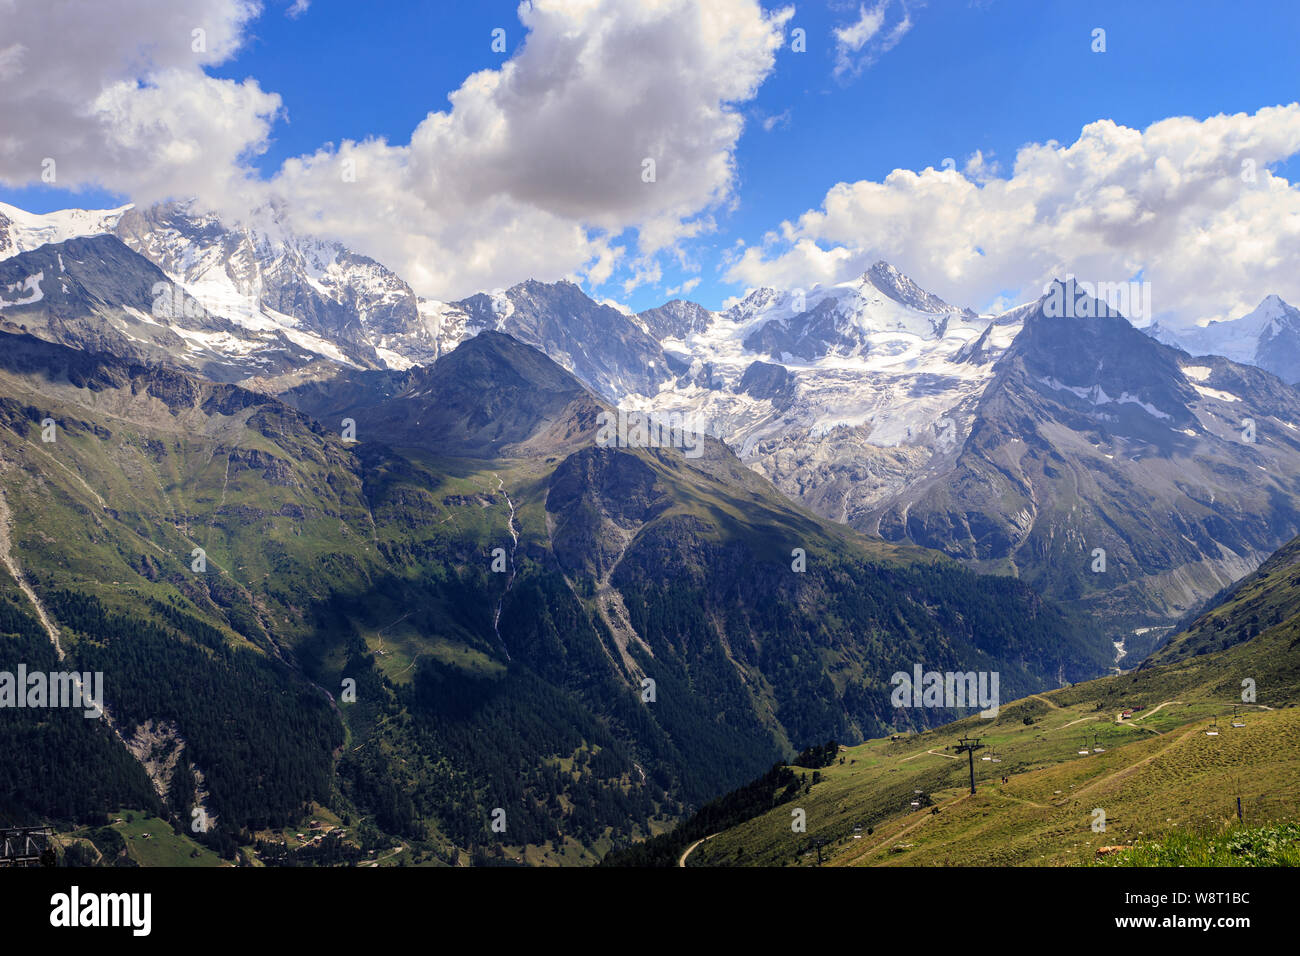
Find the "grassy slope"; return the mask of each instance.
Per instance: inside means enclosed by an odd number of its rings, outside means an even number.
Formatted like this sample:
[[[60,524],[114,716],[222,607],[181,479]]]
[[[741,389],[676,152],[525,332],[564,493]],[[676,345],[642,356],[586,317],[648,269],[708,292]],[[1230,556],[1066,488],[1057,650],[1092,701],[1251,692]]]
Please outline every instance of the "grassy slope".
[[[1081,684],[1007,705],[994,722],[973,719],[898,740],[874,740],[841,754],[846,760],[822,771],[823,780],[803,796],[707,841],[691,854],[689,865],[788,864],[813,862],[812,839],[826,840],[823,852],[833,865],[1069,865],[1092,861],[1099,846],[1132,844],[1190,833],[1216,834],[1235,820],[1235,797],[1241,795],[1247,824],[1295,818],[1300,796],[1300,684],[1300,621],[1292,619],[1231,650]],[[969,796],[967,759],[955,759],[951,748],[962,734],[976,734],[1002,757],[1000,764],[982,760],[989,749],[976,754],[977,795]],[[1260,688],[1257,705],[1240,705],[1246,727],[1230,727],[1241,677],[1254,676]],[[915,788],[930,792],[941,813],[909,807]],[[807,811],[807,834],[791,833],[791,807]],[[1107,831],[1092,832],[1093,810],[1106,811]],[[1134,720],[1117,721],[1119,710],[1145,704]],[[1104,752],[1079,756],[1085,736],[1091,752],[1095,733]],[[1204,733],[1216,716],[1220,735]]]
[[[120,810],[109,814],[108,828],[117,832],[122,837],[126,856],[137,865],[149,867],[209,867],[229,865],[210,849],[195,842],[186,834],[176,834],[170,823],[150,814],[129,810]],[[80,827],[56,833],[56,843],[64,849],[78,843],[89,852],[95,866],[111,866],[115,862],[111,855],[107,858],[99,851],[91,837],[96,828]]]
[[[1284,823],[1255,827],[1247,825],[1237,826],[1218,834],[1175,833],[1158,842],[1148,843],[1127,852],[1104,856],[1097,865],[1133,867],[1288,866],[1300,866],[1300,824]]]

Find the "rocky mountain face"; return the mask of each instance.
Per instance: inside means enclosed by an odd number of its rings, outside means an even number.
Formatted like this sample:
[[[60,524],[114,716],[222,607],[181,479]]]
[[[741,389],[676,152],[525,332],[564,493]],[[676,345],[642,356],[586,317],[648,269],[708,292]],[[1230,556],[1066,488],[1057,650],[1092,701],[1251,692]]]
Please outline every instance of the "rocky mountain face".
[[[247,224],[230,225],[185,203],[166,203],[151,207],[35,217],[13,211],[25,225],[18,242],[0,246],[0,257],[73,236],[110,232],[162,271],[183,296],[198,303],[207,315],[224,319],[235,331],[220,344],[227,362],[246,377],[272,375],[287,369],[262,360],[268,335],[286,339],[313,357],[347,367],[403,369],[430,362],[484,329],[505,332],[546,352],[600,393],[616,398],[632,392],[650,392],[673,375],[656,337],[625,311],[594,302],[570,283],[525,282],[502,293],[477,295],[453,304],[419,299],[406,282],[377,262],[334,243],[299,236],[284,227],[280,209],[260,209]]]
[[[631,316],[611,306],[594,302],[578,286],[566,281],[548,284],[529,280],[499,294],[480,294],[442,308],[444,348],[450,348],[483,330],[501,331],[545,353],[591,388],[615,402],[631,394],[653,394],[661,384],[673,379],[670,363],[657,339]]]
[[[403,367],[432,360],[438,356],[438,331],[421,311],[416,295],[404,281],[375,261],[349,251],[339,244],[300,237],[284,229],[277,209],[261,210],[251,224],[229,227],[213,215],[196,213],[189,205],[170,203],[143,209],[129,208],[118,221],[113,231],[123,242],[159,267],[207,309],[250,331],[276,330],[319,355],[363,367]]]
[[[1294,538],[1274,553],[1253,572],[1236,582],[1186,621],[1186,626],[1151,658],[1153,664],[1182,662],[1255,642],[1264,646],[1272,636],[1286,651],[1267,663],[1255,660],[1247,673],[1260,675],[1277,670],[1278,683],[1268,682],[1275,698],[1284,685],[1300,686],[1300,656],[1294,652],[1300,647],[1300,538]]]
[[[1026,316],[1023,330],[995,366],[996,376],[979,400],[973,425],[947,472],[918,482],[878,508],[863,526],[893,539],[936,544],[987,569],[1002,563],[1049,594],[1081,603],[1120,627],[1175,619],[1250,570],[1300,528],[1300,395],[1268,373],[1219,358],[1194,358],[1148,338],[1099,302],[1085,319],[1048,317],[1041,303]]]
[[[983,570],[1017,574],[1049,594],[1099,615],[1128,661],[1142,657],[1189,610],[1252,568],[1297,530],[1296,440],[1300,417],[1296,391],[1261,370],[1216,357],[1194,360],[1154,341],[1100,303],[1078,310],[1081,318],[1051,319],[1041,300],[989,318],[952,308],[882,263],[855,282],[805,296],[762,289],[678,340],[664,340],[665,351],[692,358],[691,372],[643,403],[693,416],[732,445],[746,464],[819,513],[873,534],[942,550]],[[1079,289],[1060,287],[1074,302]]]
[[[319,358],[319,353],[300,344],[300,339],[273,325],[255,329],[212,312],[152,263],[111,235],[102,234],[39,247],[0,262],[0,328],[27,332],[47,340],[94,352],[102,352],[136,361],[190,369],[216,381],[236,381],[253,374],[277,374],[300,368]]]
[[[343,407],[328,386],[313,391],[311,397],[300,396],[295,404],[322,419],[325,407],[332,406],[353,416],[359,435],[375,436],[395,445],[427,448],[439,454],[478,459],[564,454],[593,441],[598,428],[598,416],[610,408],[543,354],[502,333],[485,330],[431,366],[414,368],[405,378],[403,388],[391,395],[375,395],[357,406]]]
[[[661,306],[637,313],[638,321],[654,339],[661,342],[666,339],[683,339],[689,335],[706,332],[713,320],[713,313],[699,304],[685,300],[675,299]]]
[[[1230,321],[1212,322],[1206,325],[1182,329],[1165,328],[1156,323],[1145,330],[1153,337],[1195,355],[1219,355],[1239,363],[1253,365],[1270,372],[1290,384],[1300,384],[1300,311],[1275,295],[1268,295],[1252,313]]]
[[[919,289],[912,281],[884,262],[878,262],[856,282],[824,290],[815,288],[811,295],[796,293],[785,296],[764,295],[762,290],[734,308],[733,315],[743,321],[753,316],[762,316],[742,340],[746,351],[768,354],[774,360],[813,362],[826,357],[853,358],[885,354],[895,358],[917,342],[932,342],[944,338],[949,326],[969,325],[973,319],[981,330],[984,325],[973,312],[953,308],[939,298]]]

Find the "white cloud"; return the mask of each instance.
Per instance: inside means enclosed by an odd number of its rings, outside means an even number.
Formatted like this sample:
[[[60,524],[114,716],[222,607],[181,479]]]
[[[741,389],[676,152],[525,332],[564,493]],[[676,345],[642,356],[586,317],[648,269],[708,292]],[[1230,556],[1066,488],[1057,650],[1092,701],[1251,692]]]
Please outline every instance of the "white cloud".
[[[531,276],[546,279],[596,262],[594,279],[610,274],[606,236],[633,229],[642,260],[712,227],[706,211],[729,200],[734,186],[734,151],[744,123],[735,105],[751,99],[771,69],[790,10],[765,15],[755,0],[642,0],[632,3],[591,0],[535,0],[518,11],[528,33],[523,49],[499,69],[477,72],[450,96],[451,110],[431,114],[415,129],[408,148],[377,142],[352,144],[288,165],[275,182],[305,223],[329,221],[329,229],[445,298]],[[344,154],[357,156],[358,182],[342,187],[335,162]],[[656,280],[658,264],[639,260],[626,286]],[[653,183],[643,177],[646,159],[654,160]]]
[[[770,132],[779,127],[789,127],[792,116],[792,110],[788,108],[779,114],[764,116],[761,121],[762,128],[766,132]]]
[[[281,105],[279,97],[262,91],[254,79],[237,82],[210,78],[202,68],[227,61],[239,49],[247,24],[260,10],[252,0],[197,0],[183,5],[167,0],[60,0],[17,0],[3,17],[7,45],[0,49],[0,78],[5,82],[0,111],[0,184],[17,185],[40,181],[44,159],[55,159],[56,185],[74,187],[99,183],[143,202],[168,195],[171,189],[217,195],[236,187],[246,176],[242,161],[262,150]]]
[[[873,37],[880,31],[884,22],[887,0],[883,0],[872,9],[860,4],[858,20],[848,25],[834,29],[833,33],[837,43],[837,48],[847,53],[857,53]]]
[[[1032,144],[1020,149],[1010,176],[996,179],[982,156],[973,157],[965,170],[895,170],[881,182],[839,183],[830,189],[821,204],[735,256],[725,276],[737,284],[793,287],[849,279],[883,257],[949,301],[984,308],[1008,293],[1022,301],[1038,295],[1045,281],[1069,273],[1095,281],[1126,281],[1139,273],[1152,284],[1153,311],[1173,323],[1243,314],[1270,291],[1300,301],[1300,189],[1266,167],[1300,153],[1300,103],[1205,119],[1170,117],[1139,132],[1104,119],[1087,125],[1073,144]],[[1253,167],[1255,182],[1242,173]]]
[[[687,280],[680,285],[665,290],[665,295],[670,299],[677,297],[689,295],[701,282],[701,277],[694,277]]]
[[[282,104],[250,79],[240,83],[208,77],[202,67],[224,61],[236,50],[259,7],[250,0],[123,0],[108,5],[95,0],[21,0],[0,48],[0,76],[8,77],[0,118],[0,181],[14,186],[39,180],[43,156],[58,157],[59,186],[100,185],[139,201],[191,196],[233,218],[275,198],[298,230],[334,237],[398,270],[423,294],[445,300],[532,277],[549,279],[580,272],[599,284],[620,266],[632,272],[631,284],[658,279],[658,255],[713,227],[711,211],[732,201],[735,185],[734,151],[744,126],[739,107],[753,98],[774,64],[792,8],[765,13],[757,0],[534,0],[517,8],[527,39],[500,68],[476,72],[449,96],[450,109],[429,113],[401,147],[379,139],[330,145],[286,163],[269,182],[261,182],[248,170],[248,159],[264,149]],[[206,28],[207,53],[191,53],[191,30]],[[609,238],[626,234],[636,247],[632,263]],[[645,159],[655,160],[654,182],[642,181]],[[355,181],[344,181],[345,160],[355,171]],[[287,13],[300,13],[308,4],[296,1]]]
[[[616,300],[607,298],[600,300],[600,304],[607,306],[629,316],[634,316],[635,312],[628,306]]]
[[[900,4],[901,16],[887,31],[885,27],[893,0],[880,0],[873,7],[860,4],[858,19],[832,30],[836,48],[835,76],[839,78],[846,76],[856,76],[896,46],[914,25],[905,1]]]

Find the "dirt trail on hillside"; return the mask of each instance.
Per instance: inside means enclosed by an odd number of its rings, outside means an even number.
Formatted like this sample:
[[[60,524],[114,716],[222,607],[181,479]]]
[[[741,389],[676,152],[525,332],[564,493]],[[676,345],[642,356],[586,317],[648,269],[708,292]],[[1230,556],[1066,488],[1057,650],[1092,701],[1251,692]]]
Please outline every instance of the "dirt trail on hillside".
[[[1154,714],[1164,707],[1173,704],[1180,704],[1185,702],[1174,700],[1170,700],[1161,703],[1155,707],[1138,717],[1133,718],[1134,721],[1139,721]]]
[[[1148,756],[1101,778],[1069,794],[1069,799],[1075,799],[1109,782],[1121,779],[1132,774],[1200,731],[1199,725],[1194,723],[1182,733]],[[832,865],[850,865],[855,861],[866,858],[888,844],[899,840],[932,818],[934,814],[925,814],[921,819],[873,844],[851,855],[846,854],[832,861]],[[998,795],[1044,810],[1065,806],[1067,800],[1050,807],[997,790]],[[972,795],[966,794],[941,806],[940,810],[946,810],[963,802]]]
[[[1094,721],[1104,719],[1103,717],[1096,715],[1089,715],[1070,722],[1057,729],[1065,729],[1079,723],[1091,720]]]
[[[956,760],[961,758],[952,755],[946,754],[931,749],[920,753],[914,754],[899,761],[904,762],[928,754]]]
[[[1195,734],[1200,730],[1199,724],[1195,723],[1188,729],[1155,752],[1140,760],[1111,774],[1096,780],[1082,788],[1072,792],[1069,796],[1075,798],[1091,791],[1108,782],[1126,777],[1157,758],[1165,754],[1171,749]]]
[[[995,789],[994,791],[1001,797],[1031,806],[1038,809],[1048,810],[1052,809],[1049,805],[1043,804],[1024,798],[1016,796],[1007,792],[1003,789]]]
[[[686,865],[686,861],[689,855],[699,846],[704,842],[713,838],[719,834],[713,834],[696,841],[687,848],[679,858],[678,867],[683,869]]]
[[[936,814],[932,811],[925,814],[918,820],[899,831],[894,833],[850,856],[846,855],[831,861],[831,865],[849,865],[852,861],[860,859],[873,853],[889,843],[900,839],[927,822],[933,819]],[[937,807],[940,812],[947,810],[960,804],[970,798],[971,793],[965,793],[960,797]]]

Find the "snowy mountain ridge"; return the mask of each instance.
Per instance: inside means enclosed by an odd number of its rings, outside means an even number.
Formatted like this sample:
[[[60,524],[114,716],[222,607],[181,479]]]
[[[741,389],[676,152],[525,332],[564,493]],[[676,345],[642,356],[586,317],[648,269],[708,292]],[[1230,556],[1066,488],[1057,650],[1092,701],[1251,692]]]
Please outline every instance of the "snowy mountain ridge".
[[[1152,337],[1195,355],[1219,355],[1239,363],[1257,366],[1271,372],[1291,384],[1300,383],[1300,310],[1272,294],[1265,297],[1255,309],[1239,318],[1182,329],[1171,329],[1154,324],[1145,330]]]

